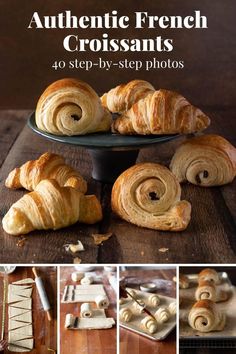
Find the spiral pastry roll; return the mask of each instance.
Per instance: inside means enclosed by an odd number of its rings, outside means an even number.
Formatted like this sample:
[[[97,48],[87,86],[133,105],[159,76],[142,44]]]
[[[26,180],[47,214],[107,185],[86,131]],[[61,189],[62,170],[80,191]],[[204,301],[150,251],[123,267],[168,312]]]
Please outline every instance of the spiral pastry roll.
[[[214,283],[206,280],[201,280],[199,283],[198,288],[197,288],[195,293],[195,297],[197,301],[207,299],[212,301],[215,302],[217,301],[217,292],[216,287]]]
[[[82,305],[81,303],[80,316],[83,318],[88,318],[93,317],[93,311],[92,307],[90,303],[83,303]]]
[[[131,108],[113,122],[112,126],[112,130],[121,134],[126,135],[138,134],[143,135],[159,134],[192,133],[201,131],[207,128],[210,123],[210,119],[199,109],[190,104],[183,96],[175,92],[161,89],[161,90],[151,92],[142,99],[138,100]]]
[[[116,213],[123,219],[136,225],[152,229],[161,230],[180,231],[186,229],[190,220],[191,206],[189,202],[180,200],[181,190],[179,183],[173,174],[165,167],[161,165],[152,163],[142,163],[131,167],[122,173],[117,179],[113,186],[111,200],[112,209]]]
[[[176,302],[175,301],[169,304],[168,309],[170,313],[170,314],[175,315],[176,313]]]
[[[170,313],[168,308],[166,307],[161,307],[156,311],[155,316],[157,319],[157,321],[163,323],[168,321],[170,317]]]
[[[189,325],[194,329],[200,332],[205,332],[205,333],[213,331],[221,331],[224,329],[225,323],[225,314],[221,313],[217,308],[215,304],[210,300],[201,300],[196,303],[195,303],[190,312],[188,318]]]
[[[122,308],[119,312],[120,319],[125,322],[129,322],[131,319],[133,314],[130,308],[126,307]]]
[[[160,304],[160,299],[158,295],[154,294],[153,294],[149,296],[149,299],[148,299],[151,306],[156,307]]]
[[[170,166],[171,171],[175,174],[179,182],[183,182],[187,181],[193,184],[198,185],[203,187],[218,186],[232,182],[236,174],[236,148],[230,144],[227,140],[220,136],[214,135],[206,135],[191,139],[185,142],[178,148],[173,157]]]
[[[156,321],[150,316],[146,316],[141,322],[142,325],[146,331],[152,334],[156,332],[158,328],[158,326],[157,321]]]
[[[201,271],[198,276],[198,282],[202,281],[203,280],[209,281],[215,283],[217,285],[221,283],[221,281],[220,277],[218,273],[215,269],[210,268],[206,268]]]
[[[66,135],[70,136],[75,135],[82,135],[95,132],[110,130],[111,124],[111,114],[102,105],[100,99],[96,93],[89,85],[82,81],[74,79],[62,79],[53,83],[44,91],[39,100],[36,109],[35,117],[37,127],[41,130],[57,135]]]
[[[110,112],[115,113],[121,113],[128,110],[131,106],[139,100],[155,90],[153,86],[149,82],[142,80],[133,80],[125,84],[121,84],[107,92],[101,98],[102,105],[107,108]]]
[[[183,274],[179,274],[179,288],[184,289],[190,288],[189,287],[189,280],[187,276]]]

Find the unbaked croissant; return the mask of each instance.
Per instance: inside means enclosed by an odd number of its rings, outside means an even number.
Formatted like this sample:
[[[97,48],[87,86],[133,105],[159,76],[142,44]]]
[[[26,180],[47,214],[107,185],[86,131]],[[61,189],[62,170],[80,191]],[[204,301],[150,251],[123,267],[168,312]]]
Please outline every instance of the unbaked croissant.
[[[43,180],[36,186],[35,191],[26,194],[14,204],[11,207],[3,219],[2,222],[4,230],[8,233],[14,235],[26,234],[33,230],[59,229],[73,224],[79,221],[79,222],[91,224],[98,222],[102,219],[102,212],[100,203],[94,194],[86,196],[77,190],[71,187],[61,187],[56,180]]]
[[[66,135],[70,136],[75,135],[82,135],[95,132],[110,130],[111,124],[111,116],[107,109],[103,107],[99,98],[95,91],[85,82],[75,79],[63,79],[55,82],[48,86],[39,99],[36,109],[35,117],[37,127],[42,130],[57,135]]]
[[[104,107],[108,108],[109,111],[113,113],[121,113],[128,110],[133,104],[139,100],[155,90],[153,86],[149,82],[142,80],[133,80],[125,84],[119,85],[103,95],[101,98],[102,103]]]
[[[206,280],[212,282],[216,284],[220,284],[221,280],[219,274],[215,269],[209,268],[204,268],[198,275],[198,282],[203,281],[201,280]]]
[[[181,95],[175,92],[162,89],[149,94],[144,98],[135,103],[129,110],[119,117],[113,122],[112,130],[121,134],[127,135],[134,134],[146,135],[155,134],[160,134],[191,133],[204,130],[210,123],[210,119],[199,109],[193,106]]]
[[[156,311],[155,316],[158,322],[159,322],[163,323],[168,321],[170,317],[170,312],[168,308],[166,307],[161,307]]]
[[[188,318],[189,325],[194,329],[200,332],[204,332],[219,331],[223,330],[225,325],[225,314],[221,313],[216,306],[211,300],[201,300],[196,303],[195,303],[190,312]]]
[[[46,179],[55,179],[62,186],[70,186],[75,188],[84,194],[87,190],[87,183],[79,173],[79,172],[74,169],[66,164],[63,157],[52,153],[47,152],[42,155],[36,160],[27,162],[20,167],[15,169],[11,171],[7,178],[5,183],[6,187],[15,189],[24,187],[26,189],[30,191],[34,190],[40,181]]]
[[[157,321],[155,321],[153,317],[149,316],[146,316],[141,322],[141,323],[145,330],[146,330],[150,333],[152,334],[156,332],[158,327]]]
[[[232,182],[236,174],[236,148],[230,144],[227,140],[220,136],[214,135],[205,135],[203,136],[196,137],[186,141],[178,148],[173,157],[170,166],[171,171],[175,174],[179,182],[183,182],[188,181],[193,184],[205,187],[223,185]]]
[[[150,295],[148,299],[151,306],[157,307],[160,303],[160,299],[158,295],[157,294],[153,294],[151,295]]]
[[[133,314],[130,308],[126,307],[122,308],[119,312],[120,319],[125,322],[129,322],[131,319]]]
[[[184,230],[190,221],[191,207],[190,203],[186,201],[180,201],[181,191],[180,185],[174,175],[165,167],[161,165],[152,163],[140,163],[129,168],[120,175],[113,186],[111,200],[112,209],[116,213],[123,219],[136,225],[152,229],[176,231]]]
[[[171,303],[170,303],[168,307],[168,309],[170,313],[170,314],[175,315],[176,313],[177,308],[175,307],[177,306],[175,301]]]
[[[197,288],[195,293],[195,297],[197,301],[206,299],[216,302],[226,301],[228,297],[226,292],[222,290],[217,288],[214,282],[207,280],[200,280]]]
[[[137,298],[135,302],[133,304],[134,309],[139,313],[143,313],[146,306],[145,302],[141,299],[139,299]]]

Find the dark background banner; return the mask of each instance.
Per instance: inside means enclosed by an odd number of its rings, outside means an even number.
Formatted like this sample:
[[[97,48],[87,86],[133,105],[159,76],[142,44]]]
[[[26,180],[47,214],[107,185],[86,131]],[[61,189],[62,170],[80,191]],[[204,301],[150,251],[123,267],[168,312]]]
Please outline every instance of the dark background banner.
[[[235,32],[235,24],[236,2],[232,0],[184,0],[180,1],[172,0],[123,1],[93,0],[80,1],[72,0],[58,1],[0,0],[0,108],[14,109],[23,108],[34,108],[38,98],[43,89],[51,82],[62,77],[76,77],[87,81],[99,94],[118,84],[136,78],[149,80],[157,88],[166,88],[175,90],[181,93],[193,103],[201,107],[206,106],[219,106],[224,108],[235,105],[236,59]],[[65,36],[69,34],[79,35],[80,38],[100,38],[103,33],[108,33],[110,38],[154,38],[160,35],[164,38],[174,38],[174,50],[169,53],[118,53],[104,53],[100,52],[72,53],[66,52],[62,44]],[[122,29],[107,30],[103,29],[89,30],[71,29],[43,29],[31,30],[27,28],[34,11],[38,11],[40,15],[55,15],[66,10],[71,10],[73,15],[102,15],[113,10],[117,10],[119,15],[129,15],[131,20],[128,30]],[[55,60],[96,60],[100,57],[105,60],[122,60],[126,58],[133,60],[146,60],[154,58],[158,60],[185,60],[185,69],[162,69],[147,71],[143,69],[138,72],[131,69],[119,70],[114,68],[110,71],[100,70],[96,68],[89,71],[78,69],[67,69],[55,71],[51,66]],[[194,14],[194,10],[200,10],[208,19],[208,29],[134,29],[132,20],[134,11],[148,11],[150,15],[178,15],[185,16]]]

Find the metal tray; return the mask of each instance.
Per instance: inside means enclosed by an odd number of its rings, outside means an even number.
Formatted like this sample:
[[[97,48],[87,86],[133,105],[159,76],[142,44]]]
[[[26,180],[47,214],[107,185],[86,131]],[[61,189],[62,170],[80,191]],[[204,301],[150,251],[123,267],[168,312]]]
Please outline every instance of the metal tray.
[[[217,332],[202,333],[195,330],[190,327],[187,320],[188,314],[191,308],[195,302],[195,291],[198,284],[198,278],[197,274],[192,274],[188,275],[190,282],[190,287],[187,289],[180,289],[179,295],[182,300],[179,311],[179,326],[180,346],[183,347],[189,346],[187,342],[192,342],[191,347],[197,346],[197,341],[199,341],[199,345],[203,341],[215,342],[214,343],[215,348],[218,340],[218,347],[220,347],[220,341],[236,339],[236,289],[232,285],[227,273],[223,272],[219,273],[222,280],[221,284],[217,285],[218,288],[227,292],[228,294],[228,300],[223,302],[216,303],[216,306],[222,311],[226,312],[226,325],[223,331]]]
[[[176,316],[174,315],[165,323],[163,324],[161,329],[156,332],[157,333],[152,334],[145,332],[140,325],[142,320],[147,314],[136,314],[134,319],[127,323],[120,320],[120,326],[126,329],[146,337],[152,340],[157,341],[164,340],[168,335],[176,326]],[[147,305],[146,307],[153,315],[159,307],[166,306],[177,300],[171,297],[163,296],[158,294],[161,300],[160,304],[155,308]],[[136,294],[137,294],[139,299],[143,299],[146,304],[148,297],[152,295],[152,293],[148,293],[141,291],[135,289]],[[124,307],[132,307],[134,301],[131,299],[127,299],[125,303],[120,305],[119,305],[121,310]]]

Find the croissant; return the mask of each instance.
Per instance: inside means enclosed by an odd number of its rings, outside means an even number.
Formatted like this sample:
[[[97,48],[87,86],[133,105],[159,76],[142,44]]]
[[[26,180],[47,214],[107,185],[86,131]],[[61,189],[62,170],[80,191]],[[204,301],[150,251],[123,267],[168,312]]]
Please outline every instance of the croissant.
[[[139,302],[134,302],[133,305],[134,309],[139,313],[143,313],[146,306],[144,301],[141,299],[137,299],[139,298],[135,299]]]
[[[166,307],[161,307],[156,311],[155,316],[157,319],[157,321],[163,323],[168,321],[170,317],[170,312],[168,308]]]
[[[145,330],[146,330],[150,333],[152,334],[156,332],[158,327],[157,321],[155,321],[153,317],[149,316],[146,316],[141,322],[141,323]]]
[[[204,280],[212,282],[216,284],[220,284],[221,282],[221,281],[220,277],[218,273],[215,269],[209,268],[204,268],[198,275],[198,282]]]
[[[177,180],[173,174],[165,167],[158,164],[150,163],[142,163],[131,167],[121,174],[115,182],[112,189],[111,204],[114,212],[127,221],[139,226],[146,227],[151,229],[177,231],[184,230],[187,226],[190,220],[191,206],[187,201],[180,201],[181,189]]]
[[[170,314],[175,315],[176,313],[177,308],[176,307],[176,302],[175,301],[171,303],[170,303],[168,307],[168,309],[170,313]]]
[[[157,307],[160,303],[160,299],[158,295],[154,294],[153,294],[149,296],[149,302],[151,306]]]
[[[149,82],[142,80],[133,80],[125,84],[119,85],[103,95],[101,98],[102,105],[107,108],[110,112],[115,113],[121,113],[128,110],[131,106],[139,100],[155,90],[153,86]]]
[[[178,148],[173,157],[170,166],[171,171],[175,174],[179,182],[183,182],[188,181],[193,184],[205,187],[223,185],[232,182],[236,175],[236,148],[230,144],[227,140],[220,136],[214,135],[205,135],[190,139],[185,142]]]
[[[196,300],[202,300],[206,299],[210,300],[214,302],[218,302],[227,300],[228,297],[226,292],[222,290],[217,289],[215,283],[211,281],[207,280],[200,280],[199,283],[197,290],[196,288],[195,296]]]
[[[129,322],[131,319],[133,314],[132,313],[131,309],[127,307],[123,308],[122,308],[119,313],[120,317],[121,320],[125,322]]]
[[[190,312],[188,318],[189,325],[194,329],[200,332],[205,332],[205,333],[213,331],[221,331],[224,329],[225,323],[225,314],[221,313],[217,308],[215,304],[210,300],[201,300],[196,303],[195,303]]]
[[[79,173],[79,172],[75,170],[66,164],[63,157],[52,153],[47,152],[42,155],[36,160],[27,162],[20,167],[15,169],[11,171],[7,178],[5,183],[6,187],[15,189],[24,187],[26,189],[30,191],[34,190],[40,181],[44,179],[55,179],[62,186],[69,186],[73,187],[77,189],[82,193],[86,193],[87,189],[87,183]]]
[[[180,273],[179,276],[179,288],[184,289],[190,288],[189,287],[189,280],[187,276],[183,274]]]
[[[37,127],[42,130],[57,135],[66,135],[70,136],[75,135],[82,135],[95,132],[110,130],[111,124],[111,114],[103,107],[99,98],[95,91],[86,83],[82,81],[74,79],[63,79],[55,82],[48,86],[41,96],[37,104],[35,116]]]
[[[135,103],[129,110],[119,117],[113,122],[112,129],[113,131],[124,135],[137,134],[143,135],[158,134],[192,133],[204,130],[210,123],[210,119],[199,109],[193,106],[182,96],[178,93],[161,89],[157,91],[150,93],[144,98]]]
[[[102,219],[102,212],[100,203],[97,198],[93,195],[86,196],[77,190],[71,187],[60,187],[56,180],[43,180],[36,186],[35,191],[29,193],[25,195],[15,203],[11,207],[3,219],[2,222],[4,230],[9,234],[15,235],[26,234],[33,230],[59,229],[73,224],[79,221],[79,222],[91,224],[98,222]]]

